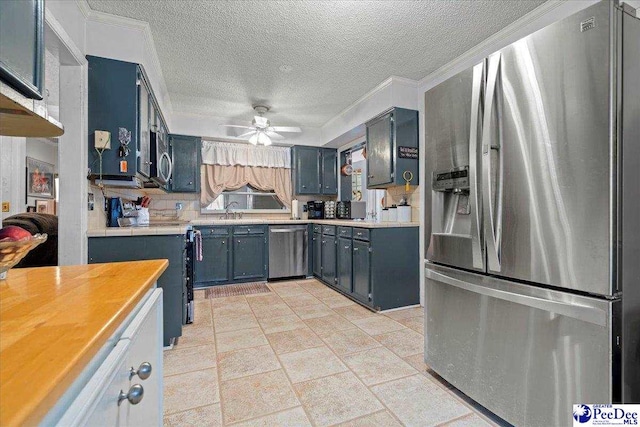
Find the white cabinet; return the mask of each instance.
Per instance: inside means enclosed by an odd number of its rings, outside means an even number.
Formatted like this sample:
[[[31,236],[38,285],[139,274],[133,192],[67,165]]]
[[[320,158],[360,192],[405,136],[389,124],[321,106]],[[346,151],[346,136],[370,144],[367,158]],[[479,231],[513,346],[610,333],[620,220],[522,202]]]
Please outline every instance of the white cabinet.
[[[163,336],[161,327],[163,320],[162,290],[157,288],[131,323],[123,333],[121,340],[127,340],[131,343],[127,356],[127,367],[132,373],[129,385],[140,384],[144,390],[143,399],[136,405],[125,404],[126,420],[125,425],[138,426],[157,426],[162,424],[163,402],[162,390],[163,386],[163,357],[162,352]]]
[[[158,426],[162,424],[163,403],[162,328],[162,289],[154,289],[121,334],[116,344],[100,365],[91,372],[82,374],[80,380],[86,375],[89,379],[56,424],[60,426]]]

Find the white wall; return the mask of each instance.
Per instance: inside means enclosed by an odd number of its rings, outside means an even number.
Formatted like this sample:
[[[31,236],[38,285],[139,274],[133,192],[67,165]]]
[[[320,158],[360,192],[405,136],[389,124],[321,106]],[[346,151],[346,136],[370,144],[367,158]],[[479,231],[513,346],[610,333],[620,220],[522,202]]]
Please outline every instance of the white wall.
[[[161,110],[169,128],[173,133],[173,111],[165,82],[155,48],[149,25],[145,22],[108,14],[87,9],[86,28],[86,54],[141,64],[146,73]]]
[[[3,218],[25,211],[26,179],[25,169],[26,153],[26,138],[22,137],[16,137],[0,136],[0,178],[1,182],[0,189],[0,194],[3,202],[10,202],[10,211],[1,213]]]

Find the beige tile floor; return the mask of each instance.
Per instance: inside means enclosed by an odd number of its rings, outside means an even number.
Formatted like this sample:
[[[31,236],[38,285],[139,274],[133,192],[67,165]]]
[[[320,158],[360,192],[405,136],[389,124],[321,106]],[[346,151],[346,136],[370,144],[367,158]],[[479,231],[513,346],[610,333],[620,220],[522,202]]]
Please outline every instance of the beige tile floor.
[[[164,352],[165,375],[164,424],[170,426],[410,426],[488,426],[494,423],[449,385],[430,372],[423,361],[423,308],[411,308],[380,314],[373,313],[313,279],[268,284],[272,293],[206,300],[203,291],[196,291],[195,323],[184,327],[183,335],[173,349]]]

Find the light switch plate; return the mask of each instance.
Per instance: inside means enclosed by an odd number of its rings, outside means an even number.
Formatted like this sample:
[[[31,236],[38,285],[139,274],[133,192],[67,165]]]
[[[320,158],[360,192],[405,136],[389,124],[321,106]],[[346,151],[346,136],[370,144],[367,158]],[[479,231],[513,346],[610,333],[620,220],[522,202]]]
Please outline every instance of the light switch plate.
[[[111,149],[111,137],[110,132],[106,131],[102,131],[96,130],[94,136],[95,140],[95,148],[100,150],[104,150]]]
[[[2,212],[9,212],[10,210],[10,202],[2,202]]]

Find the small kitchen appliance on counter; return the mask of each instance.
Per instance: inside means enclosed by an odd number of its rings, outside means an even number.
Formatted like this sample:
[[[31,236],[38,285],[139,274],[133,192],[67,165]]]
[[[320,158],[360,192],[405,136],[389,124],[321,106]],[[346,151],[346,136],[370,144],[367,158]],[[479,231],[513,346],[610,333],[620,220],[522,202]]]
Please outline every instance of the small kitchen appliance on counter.
[[[324,219],[324,201],[309,201],[307,204],[307,209],[308,219]]]
[[[364,219],[366,216],[366,202],[358,201],[338,201],[336,209],[336,219]]]
[[[324,219],[335,219],[336,217],[336,202],[334,201],[327,201],[325,202],[324,203]]]

